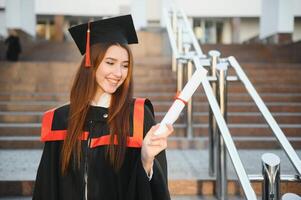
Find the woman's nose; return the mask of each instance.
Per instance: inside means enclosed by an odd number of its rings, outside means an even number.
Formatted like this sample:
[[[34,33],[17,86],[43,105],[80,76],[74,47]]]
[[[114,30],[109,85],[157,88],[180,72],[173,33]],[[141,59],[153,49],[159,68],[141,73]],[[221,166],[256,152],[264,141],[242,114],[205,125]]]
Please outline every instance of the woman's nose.
[[[122,66],[118,64],[118,66],[117,64],[114,70],[114,75],[117,77],[121,77],[122,75]]]

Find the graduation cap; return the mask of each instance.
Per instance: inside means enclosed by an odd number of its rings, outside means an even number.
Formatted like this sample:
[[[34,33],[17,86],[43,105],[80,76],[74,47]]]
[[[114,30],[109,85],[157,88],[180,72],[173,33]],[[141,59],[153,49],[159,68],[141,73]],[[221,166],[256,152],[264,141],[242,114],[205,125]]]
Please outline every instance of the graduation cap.
[[[79,50],[82,55],[86,54],[85,67],[91,67],[90,56],[90,46],[97,43],[116,42],[122,44],[131,44],[138,43],[138,40],[133,22],[131,15],[125,15],[123,16],[113,17],[86,23],[74,26],[68,29]]]

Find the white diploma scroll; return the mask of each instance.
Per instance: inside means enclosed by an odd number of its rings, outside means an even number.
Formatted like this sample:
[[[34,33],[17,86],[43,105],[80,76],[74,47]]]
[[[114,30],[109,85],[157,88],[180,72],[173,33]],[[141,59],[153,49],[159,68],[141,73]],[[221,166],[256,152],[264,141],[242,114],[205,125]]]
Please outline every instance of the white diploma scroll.
[[[166,124],[168,124],[172,125],[178,118],[181,112],[185,106],[185,102],[189,101],[189,100],[200,84],[205,77],[206,79],[207,72],[208,71],[203,68],[201,68],[196,70],[181,92],[178,97],[179,98],[175,100],[162,120],[159,127],[154,134],[159,135],[163,133],[167,130],[167,128]]]

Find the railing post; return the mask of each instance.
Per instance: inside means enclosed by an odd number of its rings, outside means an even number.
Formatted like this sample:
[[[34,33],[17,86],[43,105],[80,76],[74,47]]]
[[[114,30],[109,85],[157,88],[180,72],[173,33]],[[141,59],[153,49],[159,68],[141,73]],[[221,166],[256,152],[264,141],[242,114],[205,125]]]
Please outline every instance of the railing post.
[[[178,32],[177,27],[177,11],[173,10],[171,11],[172,13],[171,20],[172,24],[172,28],[175,36],[176,43],[176,45],[178,40],[177,37],[178,37],[177,30]],[[172,54],[172,71],[175,72],[177,71],[177,59],[174,54],[174,51]]]
[[[264,181],[263,179],[262,188],[262,200],[280,200],[280,159],[277,155],[270,153],[266,153],[261,156],[262,163],[262,170]]]
[[[301,200],[301,197],[299,195],[292,193],[287,193],[283,195],[281,199],[282,200]]]
[[[184,79],[183,72],[183,62],[180,60],[178,60],[177,63],[177,91],[181,91],[183,88]],[[182,54],[183,52],[183,39],[182,28],[183,28],[179,22],[177,30],[177,45],[179,54]]]
[[[187,138],[190,139],[193,137],[193,125],[192,120],[193,120],[192,103],[192,98],[188,101],[187,106]],[[188,80],[192,77],[193,71],[193,64],[191,60],[189,60],[187,66],[187,76]]]
[[[188,139],[191,139],[193,136],[193,120],[192,103],[192,99],[191,97],[187,103],[185,121],[186,119],[186,135]],[[191,78],[193,74],[193,65],[192,60],[188,59],[187,59],[184,65],[185,65],[184,68],[185,73],[184,73],[187,79],[185,82],[188,82]],[[183,46],[185,55],[189,55],[190,53],[191,44],[189,43],[184,43]]]
[[[226,147],[220,130],[218,128],[217,133],[217,154],[218,158],[217,159],[216,180],[216,192],[218,199],[222,200],[226,200],[227,198],[227,156]],[[218,80],[216,93],[217,101],[219,102],[220,110],[226,122],[227,118],[227,111],[226,107],[227,103],[227,67],[228,63],[219,63],[216,68],[217,70],[217,76]]]
[[[215,147],[214,142],[216,137],[216,133],[217,125],[214,117],[212,111],[211,107],[209,105],[209,143],[208,147],[209,157],[209,175],[214,177],[216,168],[215,161]],[[209,75],[216,77],[216,66],[218,62],[220,55],[221,54],[217,51],[213,50],[208,52],[211,60],[211,68],[209,71]],[[216,81],[212,81],[211,84],[213,91],[214,96],[216,93]]]

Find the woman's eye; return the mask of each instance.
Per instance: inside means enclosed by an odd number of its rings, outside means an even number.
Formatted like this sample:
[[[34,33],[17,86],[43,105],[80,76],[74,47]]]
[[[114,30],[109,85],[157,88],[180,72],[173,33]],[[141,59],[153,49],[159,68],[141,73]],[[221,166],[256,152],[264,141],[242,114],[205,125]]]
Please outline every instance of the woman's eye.
[[[123,65],[124,68],[128,68],[128,65]]]
[[[111,65],[115,64],[111,62],[106,62],[107,64]]]

